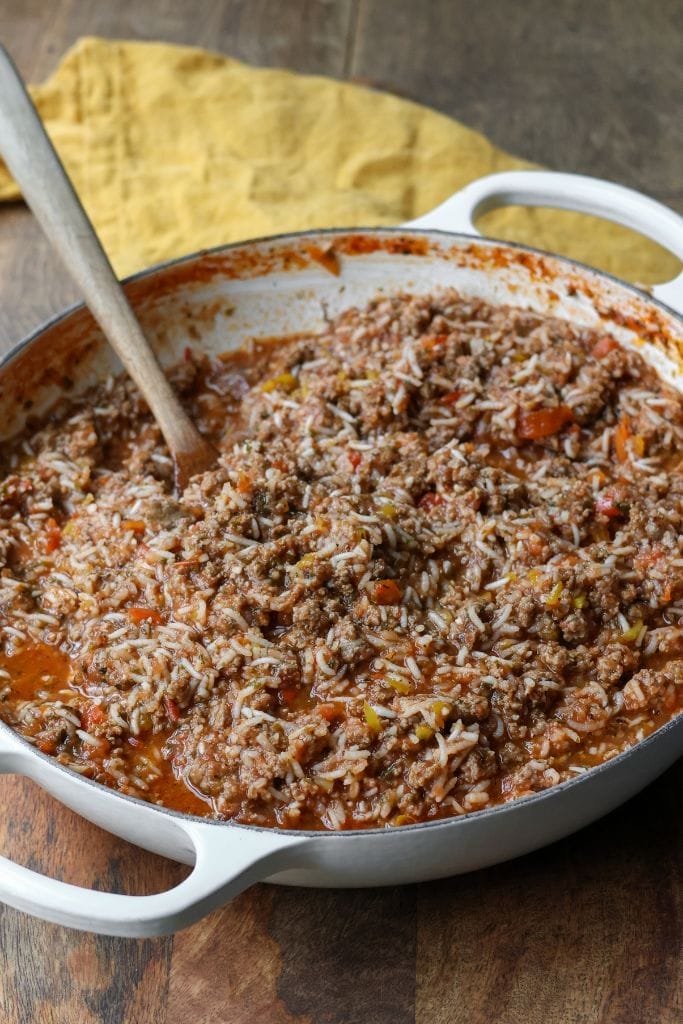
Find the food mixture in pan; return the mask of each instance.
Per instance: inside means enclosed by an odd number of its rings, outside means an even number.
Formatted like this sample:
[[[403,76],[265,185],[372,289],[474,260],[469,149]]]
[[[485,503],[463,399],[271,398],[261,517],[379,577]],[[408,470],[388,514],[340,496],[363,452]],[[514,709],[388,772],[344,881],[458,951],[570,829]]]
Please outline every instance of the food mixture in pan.
[[[199,427],[221,447],[220,464],[175,497],[171,462],[155,425],[131,383],[123,377],[59,408],[4,455],[0,500],[0,715],[38,748],[86,777],[171,808],[243,822],[297,828],[344,829],[405,824],[471,812],[554,786],[603,763],[653,731],[681,710],[683,586],[683,403],[634,352],[621,349],[612,338],[518,309],[490,306],[445,292],[429,297],[380,298],[364,310],[347,311],[318,335],[248,343],[238,352],[215,361],[189,351],[172,378]]]

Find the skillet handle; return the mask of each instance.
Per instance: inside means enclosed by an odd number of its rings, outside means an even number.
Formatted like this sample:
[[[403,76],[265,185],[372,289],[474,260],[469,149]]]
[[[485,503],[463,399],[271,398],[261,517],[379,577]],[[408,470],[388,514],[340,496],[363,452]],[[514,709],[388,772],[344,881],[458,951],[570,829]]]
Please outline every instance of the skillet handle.
[[[431,211],[403,226],[425,229],[437,229],[479,235],[474,222],[478,216],[494,208],[509,205],[538,206],[564,209],[593,215],[617,222],[650,238],[683,260],[683,217],[662,204],[639,192],[614,183],[588,176],[548,171],[510,171],[487,176],[474,181]],[[651,287],[652,295],[679,313],[683,313],[683,272],[671,281]]]
[[[174,816],[173,823],[184,835],[185,845],[194,851],[194,866],[190,875],[174,889],[153,895],[137,896],[108,893],[68,884],[19,865],[7,858],[0,856],[0,900],[15,908],[52,922],[100,934],[131,937],[145,937],[168,934],[192,924],[203,916],[226,903],[252,884],[288,868],[302,865],[301,851],[311,840],[272,832],[210,823]],[[32,754],[0,735],[0,772],[35,775]]]

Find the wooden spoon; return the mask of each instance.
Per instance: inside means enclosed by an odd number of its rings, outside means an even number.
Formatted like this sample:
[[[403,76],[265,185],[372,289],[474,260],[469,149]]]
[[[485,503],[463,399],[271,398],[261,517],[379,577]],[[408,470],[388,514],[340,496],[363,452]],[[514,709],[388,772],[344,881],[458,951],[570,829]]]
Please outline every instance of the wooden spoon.
[[[217,453],[207,440],[202,437],[180,404],[145,337],[96,234],[52,145],[21,78],[6,50],[0,45],[0,154],[49,240],[76,282],[91,312],[147,402],[165,439],[174,461],[176,485],[182,491],[191,476],[209,469],[215,462]]]

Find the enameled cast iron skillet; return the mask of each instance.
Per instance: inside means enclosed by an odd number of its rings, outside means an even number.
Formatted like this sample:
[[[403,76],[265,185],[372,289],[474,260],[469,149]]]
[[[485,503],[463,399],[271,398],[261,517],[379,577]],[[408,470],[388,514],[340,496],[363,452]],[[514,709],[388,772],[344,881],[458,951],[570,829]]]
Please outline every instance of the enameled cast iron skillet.
[[[271,336],[322,329],[325,316],[368,301],[379,293],[428,293],[440,286],[454,286],[464,295],[524,307],[602,329],[639,351],[667,380],[683,387],[683,276],[653,289],[655,298],[612,277],[566,259],[478,236],[472,220],[487,209],[504,204],[562,207],[606,217],[636,229],[683,258],[683,218],[650,199],[622,187],[585,177],[544,172],[510,172],[478,180],[423,218],[395,229],[313,231],[246,242],[191,256],[142,273],[127,281],[126,290],[160,358],[167,365],[180,359],[186,344],[212,355],[239,346],[247,336]],[[258,880],[305,886],[369,886],[414,882],[469,871],[524,854],[569,834],[618,806],[662,773],[683,751],[683,714],[604,766],[536,795],[457,818],[396,828],[336,833],[296,832],[213,822],[150,805],[83,778],[38,751],[4,724],[0,726],[0,772],[25,774],[84,817],[135,844],[195,867],[189,877],[171,891],[142,897],[90,891],[49,878],[0,857],[0,900],[48,920],[101,933],[132,936],[163,934],[186,926]],[[28,415],[46,410],[61,394],[75,394],[121,369],[86,309],[77,306],[46,325],[14,349],[0,365],[0,437],[16,435]],[[333,245],[339,264],[338,276],[326,269],[320,252]]]

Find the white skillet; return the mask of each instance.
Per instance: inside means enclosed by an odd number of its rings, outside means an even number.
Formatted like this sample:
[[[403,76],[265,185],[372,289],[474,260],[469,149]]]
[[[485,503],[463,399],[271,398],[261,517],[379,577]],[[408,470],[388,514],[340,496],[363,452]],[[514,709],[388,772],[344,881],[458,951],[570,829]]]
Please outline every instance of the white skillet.
[[[683,276],[653,289],[655,299],[633,287],[573,261],[478,236],[473,220],[486,209],[509,203],[574,209],[615,220],[648,235],[683,259],[683,218],[650,199],[620,186],[580,176],[542,172],[509,172],[476,181],[427,215],[402,228],[314,231],[231,245],[143,272],[125,283],[126,292],[160,360],[167,365],[181,359],[187,343],[212,355],[236,347],[248,336],[270,336],[323,328],[324,316],[367,301],[378,293],[427,293],[444,284],[462,293],[559,315],[608,332],[637,348],[668,380],[681,387],[683,377]],[[639,791],[673,763],[683,750],[683,714],[637,746],[603,766],[543,793],[462,817],[398,828],[336,833],[291,832],[215,822],[173,812],[122,795],[79,776],[37,750],[6,726],[0,724],[0,772],[25,774],[84,817],[135,844],[195,867],[187,879],[170,891],[145,897],[110,894],[69,885],[0,858],[0,900],[51,921],[106,934],[133,936],[161,934],[186,926],[258,880],[306,886],[374,886],[432,879],[484,867],[540,848],[599,818]],[[60,395],[77,393],[121,369],[87,310],[77,306],[44,326],[19,345],[0,363],[0,438],[12,436],[24,426],[27,416],[46,410]],[[333,275],[321,264],[320,253],[333,246],[340,274]]]

